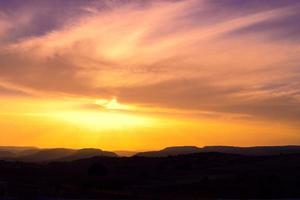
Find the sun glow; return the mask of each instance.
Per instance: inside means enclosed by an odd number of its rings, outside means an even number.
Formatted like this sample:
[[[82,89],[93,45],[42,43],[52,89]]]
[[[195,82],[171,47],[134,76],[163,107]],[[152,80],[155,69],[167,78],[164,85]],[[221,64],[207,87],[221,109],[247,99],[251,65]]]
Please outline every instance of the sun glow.
[[[63,112],[51,113],[50,116],[60,120],[68,122],[73,124],[82,126],[88,128],[97,130],[102,129],[100,130],[107,129],[122,129],[130,127],[135,127],[151,125],[152,122],[153,124],[153,119],[152,119],[145,117],[129,114],[114,112],[96,112],[76,111],[72,111],[68,112]]]
[[[69,147],[96,146],[105,149],[150,149],[176,145],[257,145],[300,144],[300,86],[299,60],[300,48],[298,34],[299,4],[262,2],[263,7],[255,1],[244,4],[218,3],[197,0],[175,1],[166,0],[144,1],[82,1],[70,4],[65,1],[44,0],[40,5],[31,5],[26,1],[17,1],[6,8],[10,1],[0,1],[0,145],[21,145]],[[55,11],[61,8],[69,10],[58,15]],[[40,11],[44,6],[48,7],[46,13]],[[216,9],[223,12],[215,13]],[[234,12],[238,7],[240,12]]]
[[[106,109],[113,110],[131,110],[135,108],[132,106],[121,104],[120,104],[116,98],[115,96],[114,98],[110,100],[104,99],[96,100],[95,104],[98,105],[99,105]]]

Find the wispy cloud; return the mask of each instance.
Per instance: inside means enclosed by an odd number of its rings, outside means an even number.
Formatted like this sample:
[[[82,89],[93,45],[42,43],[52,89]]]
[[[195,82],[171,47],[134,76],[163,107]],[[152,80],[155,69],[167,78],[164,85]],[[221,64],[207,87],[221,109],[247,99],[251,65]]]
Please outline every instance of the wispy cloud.
[[[250,115],[254,118],[279,119],[296,121],[300,119],[300,82],[299,57],[300,49],[297,35],[293,34],[298,26],[299,4],[293,2],[282,3],[278,1],[247,5],[233,3],[236,1],[191,1],[153,1],[146,3],[138,3],[134,1],[109,1],[66,5],[60,1],[50,2],[46,14],[47,18],[35,19],[42,14],[33,6],[20,9],[24,15],[16,16],[8,12],[2,11],[0,23],[0,37],[5,39],[0,51],[0,80],[23,90],[29,90],[41,94],[50,93],[54,95],[73,95],[94,98],[109,98],[116,96],[120,101],[142,105],[188,110],[235,113]],[[51,9],[69,8],[65,15],[51,13]],[[8,16],[13,16],[13,21],[9,23],[4,19]],[[48,16],[53,25],[40,26],[48,21]],[[23,27],[21,33],[16,32],[18,24]],[[31,16],[25,19],[26,13],[31,13]],[[287,19],[289,25],[284,24]],[[271,27],[266,29],[260,27]]]

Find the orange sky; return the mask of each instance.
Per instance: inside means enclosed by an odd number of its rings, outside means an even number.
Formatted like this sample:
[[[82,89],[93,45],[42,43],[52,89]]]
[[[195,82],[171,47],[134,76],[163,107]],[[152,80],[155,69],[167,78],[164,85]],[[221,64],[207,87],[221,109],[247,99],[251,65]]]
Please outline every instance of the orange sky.
[[[70,4],[59,2],[44,1],[40,4],[12,5],[8,2],[0,7],[0,145],[14,145],[46,147],[94,147],[110,150],[147,150],[176,145],[233,145],[240,146],[300,144],[300,76],[299,72],[300,54],[299,38],[291,33],[298,31],[299,4],[261,2],[261,4],[246,2],[247,6],[237,0],[233,5],[228,2],[200,1],[193,0],[181,1],[154,0],[147,3],[132,1],[90,1]],[[18,15],[8,9],[17,9]]]

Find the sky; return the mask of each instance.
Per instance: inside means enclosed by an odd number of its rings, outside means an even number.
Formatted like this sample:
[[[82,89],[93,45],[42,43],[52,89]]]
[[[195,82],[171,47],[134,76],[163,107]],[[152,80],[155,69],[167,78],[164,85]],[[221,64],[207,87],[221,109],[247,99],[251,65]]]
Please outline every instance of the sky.
[[[167,146],[190,145],[202,146],[209,145],[225,145],[246,146],[300,144],[300,2],[296,0],[153,0],[146,1],[130,0],[27,0],[0,0],[0,145],[79,148],[94,147],[109,150],[142,150],[159,149]]]

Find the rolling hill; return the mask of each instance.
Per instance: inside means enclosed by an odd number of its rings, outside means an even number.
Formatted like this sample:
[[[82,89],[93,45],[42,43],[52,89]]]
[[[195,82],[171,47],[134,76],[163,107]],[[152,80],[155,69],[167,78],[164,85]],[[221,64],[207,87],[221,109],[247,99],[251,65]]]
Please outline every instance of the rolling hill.
[[[261,156],[272,155],[291,154],[300,153],[300,146],[295,146],[292,145],[288,146],[266,146],[248,147],[244,147],[222,146],[206,146],[202,148],[197,147],[193,146],[182,146],[168,147],[158,151],[153,151],[143,152],[135,154],[135,156],[146,157],[162,157],[187,154],[205,152],[216,152],[221,153],[234,154],[252,156]]]
[[[69,161],[98,156],[116,157],[118,155],[113,152],[105,151],[98,149],[89,148],[83,149],[74,150],[76,149],[59,148],[47,149],[41,149],[33,148],[35,149],[27,148],[26,148],[21,150],[15,151],[15,149],[11,150],[12,149],[6,150],[1,150],[0,153],[0,159],[5,160],[15,161],[34,162],[38,162],[61,161]]]

